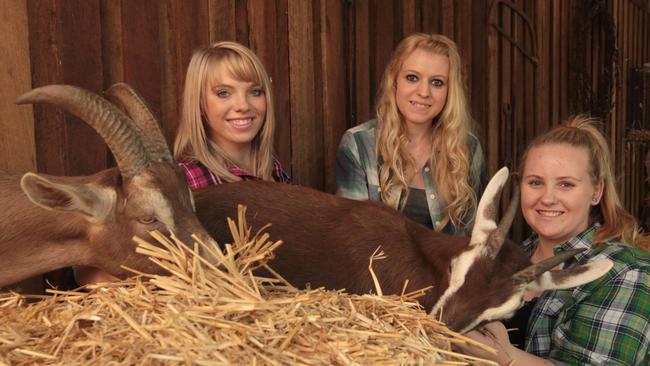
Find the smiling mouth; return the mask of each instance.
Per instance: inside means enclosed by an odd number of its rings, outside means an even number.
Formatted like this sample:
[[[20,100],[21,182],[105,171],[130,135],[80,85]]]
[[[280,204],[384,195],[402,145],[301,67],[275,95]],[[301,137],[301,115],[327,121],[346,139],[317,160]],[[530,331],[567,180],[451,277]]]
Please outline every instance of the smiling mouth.
[[[247,117],[249,118],[231,119],[226,120],[235,127],[241,128],[250,126],[252,123],[254,118],[252,117]]]
[[[425,104],[414,101],[410,101],[410,104],[415,107],[419,109],[423,109],[431,107],[431,105],[429,104]]]
[[[543,210],[537,210],[537,213],[542,216],[547,217],[556,217],[561,215],[565,212],[561,211]]]

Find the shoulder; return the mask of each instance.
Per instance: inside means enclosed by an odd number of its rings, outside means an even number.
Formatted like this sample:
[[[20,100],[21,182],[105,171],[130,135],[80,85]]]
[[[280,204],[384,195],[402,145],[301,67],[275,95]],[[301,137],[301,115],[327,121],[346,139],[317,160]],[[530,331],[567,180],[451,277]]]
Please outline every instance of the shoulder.
[[[222,180],[211,172],[204,164],[197,160],[190,160],[179,161],[178,165],[183,171],[190,189],[194,190],[206,187],[213,184],[221,184]]]
[[[346,131],[346,135],[371,136],[374,138],[376,133],[377,125],[377,120],[373,119],[351,128]]]
[[[286,183],[291,183],[291,179],[287,172],[284,169],[278,157],[274,155],[272,156],[273,170],[273,179],[275,182]]]
[[[609,242],[595,246],[592,250],[597,253],[591,258],[594,260],[601,258],[611,259],[614,264],[613,271],[616,272],[622,272],[632,270],[638,270],[646,273],[647,275],[650,271],[650,253],[647,252],[639,248],[633,247],[623,243],[611,241]]]
[[[466,132],[466,141],[468,148],[469,152],[474,152],[478,150],[481,150],[481,146],[480,141],[475,135],[470,132]]]
[[[205,169],[205,167],[202,163],[197,160],[191,159],[187,159],[189,160],[183,160],[177,163],[178,166],[185,172],[193,172]]]
[[[346,131],[341,140],[341,147],[354,146],[360,144],[365,145],[369,145],[369,144],[374,146],[377,126],[377,123],[375,119],[371,120],[351,128]]]
[[[639,289],[644,288],[647,292],[650,288],[650,253],[638,248],[632,247],[623,243],[611,241],[603,244],[597,245],[590,250],[589,261],[593,261],[606,258],[613,262],[613,267],[609,272],[599,279],[592,282],[589,287],[607,284],[613,284]]]

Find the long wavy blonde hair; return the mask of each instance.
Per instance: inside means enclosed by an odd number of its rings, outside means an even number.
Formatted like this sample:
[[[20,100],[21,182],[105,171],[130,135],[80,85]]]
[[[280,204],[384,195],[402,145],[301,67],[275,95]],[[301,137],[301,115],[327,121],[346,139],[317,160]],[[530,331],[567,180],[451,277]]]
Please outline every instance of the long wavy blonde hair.
[[[377,153],[381,158],[379,177],[382,201],[393,208],[402,209],[408,195],[408,186],[406,171],[414,171],[414,162],[406,148],[408,141],[405,121],[398,108],[395,97],[398,74],[405,59],[417,49],[421,49],[449,57],[449,72],[447,101],[439,115],[432,120],[433,130],[431,141],[432,148],[429,163],[432,168],[431,174],[439,193],[447,204],[446,216],[434,229],[441,230],[450,220],[455,228],[472,219],[477,200],[473,185],[478,184],[479,177],[474,176],[471,172],[467,138],[471,130],[471,119],[462,80],[460,56],[456,44],[444,35],[416,33],[402,40],[393,53],[383,75],[378,92],[376,109],[378,125],[377,140]]]
[[[568,118],[564,123],[537,137],[529,144],[523,155],[519,169],[519,175],[522,176],[525,166],[526,157],[531,148],[549,144],[567,144],[574,147],[578,147],[587,149],[590,161],[589,172],[594,186],[603,181],[604,188],[600,203],[591,209],[590,223],[599,222],[594,243],[600,243],[611,240],[619,241],[648,250],[650,249],[650,237],[640,232],[636,220],[623,206],[616,189],[609,147],[605,138],[595,125],[599,120],[583,115],[576,115]]]
[[[237,181],[242,179],[230,173],[229,167],[235,163],[228,153],[208,138],[205,129],[208,122],[205,119],[205,83],[215,84],[219,76],[217,70],[224,69],[236,80],[259,84],[265,94],[266,104],[266,113],[262,128],[251,142],[251,152],[250,173],[264,180],[273,180],[273,140],[275,124],[275,114],[270,79],[261,61],[249,48],[234,42],[224,41],[197,49],[193,54],[188,67],[185,80],[181,118],[174,146],[174,156],[177,161],[197,160],[204,164],[213,173],[226,181]]]

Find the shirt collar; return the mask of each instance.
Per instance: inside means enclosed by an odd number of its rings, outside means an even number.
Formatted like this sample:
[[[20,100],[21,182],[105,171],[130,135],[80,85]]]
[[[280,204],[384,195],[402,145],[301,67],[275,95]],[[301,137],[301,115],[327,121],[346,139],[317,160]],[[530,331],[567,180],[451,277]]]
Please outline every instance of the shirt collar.
[[[573,249],[586,249],[573,257],[579,263],[583,263],[590,257],[589,252],[592,247],[592,244],[595,237],[596,231],[600,225],[596,223],[589,227],[584,231],[571,239],[561,244],[556,245],[553,249],[554,255]],[[521,247],[530,257],[539,243],[539,237],[537,233],[533,233],[530,237],[523,242]]]

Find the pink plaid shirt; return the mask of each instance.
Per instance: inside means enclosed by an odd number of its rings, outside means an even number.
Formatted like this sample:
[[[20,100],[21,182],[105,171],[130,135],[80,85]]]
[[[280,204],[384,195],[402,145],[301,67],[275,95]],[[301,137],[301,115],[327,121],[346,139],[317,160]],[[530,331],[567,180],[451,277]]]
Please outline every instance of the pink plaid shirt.
[[[196,190],[204,188],[210,185],[213,185],[226,183],[222,178],[217,176],[200,162],[196,160],[190,160],[179,163],[179,166],[183,169],[189,186],[191,190]],[[290,179],[288,175],[283,169],[281,164],[275,156],[273,158],[273,172],[272,174],[274,181],[284,183],[290,183]],[[258,180],[260,178],[253,175],[240,167],[232,166],[230,169],[231,173],[245,181],[250,180]]]

